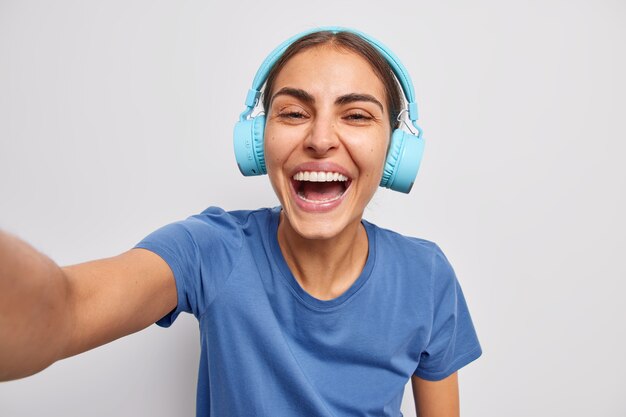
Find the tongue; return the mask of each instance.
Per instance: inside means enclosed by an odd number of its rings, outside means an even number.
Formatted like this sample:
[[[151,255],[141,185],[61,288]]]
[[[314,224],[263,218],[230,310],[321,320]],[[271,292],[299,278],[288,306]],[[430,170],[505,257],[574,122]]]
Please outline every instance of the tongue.
[[[301,183],[299,194],[308,200],[321,201],[336,198],[344,192],[344,185],[340,182],[311,182],[305,181]]]

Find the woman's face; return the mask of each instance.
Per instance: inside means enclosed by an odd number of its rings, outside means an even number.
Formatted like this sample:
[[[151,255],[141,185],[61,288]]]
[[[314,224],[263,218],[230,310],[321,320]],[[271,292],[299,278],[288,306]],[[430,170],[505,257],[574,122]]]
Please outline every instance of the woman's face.
[[[300,236],[310,239],[325,239],[335,237],[349,227],[359,224],[364,210],[377,188],[380,180],[391,132],[384,86],[367,61],[355,53],[327,45],[305,50],[291,58],[276,77],[265,128],[265,156],[269,178],[282,206],[284,215],[289,224]]]

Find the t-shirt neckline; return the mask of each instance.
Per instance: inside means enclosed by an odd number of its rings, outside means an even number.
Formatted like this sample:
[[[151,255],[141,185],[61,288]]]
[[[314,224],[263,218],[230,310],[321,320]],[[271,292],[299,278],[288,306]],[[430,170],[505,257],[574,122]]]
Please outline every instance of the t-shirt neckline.
[[[321,300],[311,295],[302,288],[289,268],[281,250],[278,241],[277,233],[281,208],[282,207],[278,206],[271,209],[271,220],[269,223],[269,241],[273,259],[280,272],[282,277],[292,290],[292,294],[300,301],[307,306],[316,310],[322,310],[337,309],[358,292],[369,279],[375,263],[376,253],[376,231],[374,226],[370,223],[362,219],[361,221],[366,231],[368,239],[368,253],[366,262],[360,275],[347,290],[338,297],[328,300]]]

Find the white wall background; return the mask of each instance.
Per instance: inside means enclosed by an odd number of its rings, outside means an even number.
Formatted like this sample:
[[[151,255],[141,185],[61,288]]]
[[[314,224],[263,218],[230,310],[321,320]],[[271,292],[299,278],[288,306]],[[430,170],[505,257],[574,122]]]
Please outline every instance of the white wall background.
[[[62,265],[115,255],[126,250],[154,229],[217,204],[227,209],[276,205],[267,178],[245,178],[239,175],[232,153],[231,132],[258,64],[273,47],[293,34],[313,26],[334,24],[356,27],[385,42],[407,65],[416,84],[427,145],[424,163],[411,195],[380,190],[365,215],[380,225],[438,242],[450,258],[462,283],[484,351],[483,357],[460,371],[462,414],[469,417],[590,416],[624,416],[626,329],[624,310],[626,185],[624,116],[626,112],[626,4],[620,0],[568,1],[359,1],[272,2],[126,1],[0,1],[0,227],[22,237]],[[188,314],[167,330],[151,326],[147,330],[54,365],[34,377],[0,384],[0,415],[4,417],[41,416],[194,416],[199,341],[196,320]],[[404,416],[415,416],[408,384],[403,407]]]

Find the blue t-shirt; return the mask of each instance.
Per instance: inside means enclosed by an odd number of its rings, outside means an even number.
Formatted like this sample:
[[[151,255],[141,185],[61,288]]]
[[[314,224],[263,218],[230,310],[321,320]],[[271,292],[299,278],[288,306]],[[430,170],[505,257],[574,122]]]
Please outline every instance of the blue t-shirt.
[[[277,236],[280,208],[226,212],[218,208],[208,208],[199,215],[159,228],[135,246],[150,250],[162,257],[173,270],[179,302],[175,309],[156,323],[167,328],[182,311],[193,313],[200,323],[201,349],[197,395],[197,416],[259,416],[286,417],[401,416],[400,408],[405,385],[413,374],[428,380],[441,380],[480,356],[481,350],[462,292],[453,270],[437,244],[422,239],[405,237],[362,220],[368,236],[369,252],[362,273],[348,290],[333,300],[319,300],[303,290],[289,269],[279,247]]]

